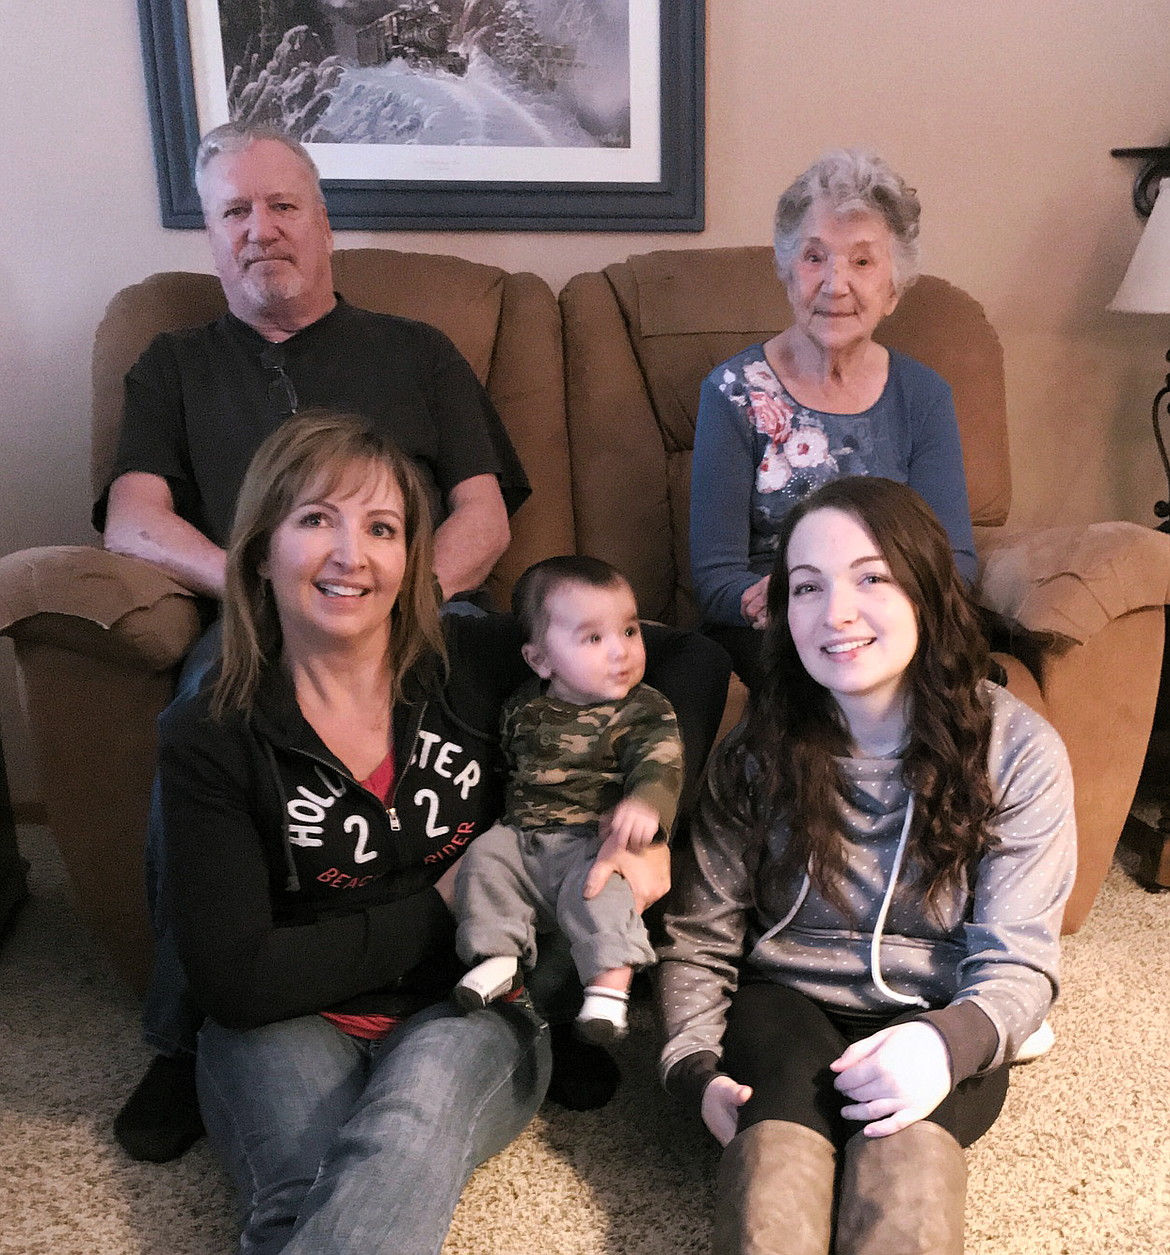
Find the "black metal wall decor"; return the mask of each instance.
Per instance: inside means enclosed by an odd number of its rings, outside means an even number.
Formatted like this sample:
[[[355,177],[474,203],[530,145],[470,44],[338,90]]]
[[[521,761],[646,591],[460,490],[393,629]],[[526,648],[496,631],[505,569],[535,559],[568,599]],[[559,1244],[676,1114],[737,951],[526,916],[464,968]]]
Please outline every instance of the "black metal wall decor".
[[[1170,146],[1162,147],[1135,147],[1110,149],[1113,157],[1139,159],[1144,163],[1135,178],[1133,197],[1135,210],[1143,218],[1149,218],[1158,192],[1158,186],[1161,180],[1170,177]]]

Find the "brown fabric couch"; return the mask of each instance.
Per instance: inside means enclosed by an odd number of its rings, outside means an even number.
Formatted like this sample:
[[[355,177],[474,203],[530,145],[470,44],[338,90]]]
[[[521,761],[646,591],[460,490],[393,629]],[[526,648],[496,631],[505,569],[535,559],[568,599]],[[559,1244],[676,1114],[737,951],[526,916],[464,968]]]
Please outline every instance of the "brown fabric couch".
[[[767,248],[654,252],[569,281],[558,303],[543,280],[449,257],[362,249],[335,254],[336,287],[356,305],[431,321],[451,336],[491,392],[533,483],[533,494],[513,519],[513,544],[492,575],[492,592],[502,606],[518,573],[531,562],[554,553],[583,552],[609,558],[630,576],[646,616],[688,625],[695,621],[687,550],[690,462],[699,381],[719,360],[786,325],[790,315]],[[1014,690],[1049,717],[1068,743],[1076,780],[1081,866],[1065,927],[1080,926],[1100,885],[1134,791],[1152,721],[1170,579],[1170,539],[1141,527],[1112,523],[999,539],[1011,499],[1002,357],[996,336],[972,298],[936,278],[912,287],[879,337],[937,368],[954,387],[983,562],[982,599],[1047,637],[1035,680],[1019,659],[1003,656]],[[86,547],[34,549],[0,558],[0,631],[14,639],[51,827],[87,921],[128,981],[141,988],[152,956],[142,879],[143,838],[155,749],[155,719],[169,698],[177,665],[199,631],[196,603],[186,591],[147,564]],[[117,294],[96,334],[93,367],[93,482],[96,491],[107,479],[120,415],[123,374],[156,332],[207,322],[225,307],[214,275],[158,274]],[[728,722],[742,706],[741,691],[729,703]]]
[[[0,559],[0,630],[14,639],[49,820],[87,922],[126,979],[142,988],[153,951],[145,910],[142,861],[146,816],[154,767],[156,718],[169,699],[177,666],[200,629],[195,601],[186,591],[146,563],[83,546],[28,550]],[[336,288],[357,306],[428,321],[448,334],[472,365],[500,412],[532,482],[533,493],[512,519],[513,543],[488,582],[494,597],[506,606],[512,583],[524,567],[542,557],[575,550],[564,412],[560,319],[555,296],[542,279],[448,257],[359,248],[335,253]],[[95,494],[108,479],[121,413],[123,375],[156,333],[210,321],[226,308],[222,291],[214,275],[164,272],[126,289],[114,297],[96,334],[93,364],[92,478]]]
[[[1000,654],[1012,690],[1052,721],[1065,740],[1074,766],[1080,869],[1064,923],[1069,933],[1082,925],[1104,877],[1134,793],[1152,724],[1164,634],[1163,606],[1170,597],[1170,537],[1121,522],[1002,537],[1011,499],[1003,357],[998,339],[977,301],[941,279],[923,276],[879,329],[877,338],[935,368],[952,385],[962,440],[971,510],[981,559],[980,600],[1041,637],[1028,652],[1036,676],[1016,657]],[[570,280],[561,294],[565,347],[567,409],[578,549],[610,560],[628,573],[646,615],[688,625],[697,619],[689,573],[688,536],[690,465],[700,381],[720,361],[790,324],[791,314],[767,247],[652,252]]]

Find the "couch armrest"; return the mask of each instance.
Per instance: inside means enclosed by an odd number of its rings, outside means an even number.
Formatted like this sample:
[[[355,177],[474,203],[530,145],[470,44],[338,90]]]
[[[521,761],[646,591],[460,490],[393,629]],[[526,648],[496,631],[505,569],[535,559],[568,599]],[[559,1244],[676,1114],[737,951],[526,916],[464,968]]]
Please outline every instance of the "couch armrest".
[[[153,944],[142,889],[143,844],[155,757],[156,718],[171,696],[172,672],[196,639],[200,626],[196,597],[149,563],[91,547],[54,547],[27,550],[0,558],[0,632],[13,638],[26,692],[29,723],[45,793],[48,822],[76,892],[82,917],[109,953],[118,971],[137,989],[144,988]]]
[[[152,672],[166,671],[178,664],[196,639],[200,626],[195,595],[147,562],[92,547],[59,546],[25,550],[0,558],[0,633],[19,639],[35,638],[87,652],[100,653],[107,662],[138,666]]]
[[[1130,612],[1170,603],[1170,536],[1133,523],[1109,522],[1021,533],[993,539],[981,547],[981,573],[976,593],[980,603],[1027,630],[1066,639],[1070,643],[1083,644],[1114,620]]]
[[[1073,769],[1078,852],[1076,881],[1064,915],[1063,932],[1075,932],[1083,923],[1105,877],[1136,788],[1152,725],[1161,671],[1165,605],[1170,599],[1170,536],[1134,524],[1115,522],[1022,533],[981,543],[982,575],[976,594],[981,603],[1035,636],[1024,651],[1039,687],[1016,666],[1014,675],[1025,683],[1018,695],[1045,715],[1064,741]]]

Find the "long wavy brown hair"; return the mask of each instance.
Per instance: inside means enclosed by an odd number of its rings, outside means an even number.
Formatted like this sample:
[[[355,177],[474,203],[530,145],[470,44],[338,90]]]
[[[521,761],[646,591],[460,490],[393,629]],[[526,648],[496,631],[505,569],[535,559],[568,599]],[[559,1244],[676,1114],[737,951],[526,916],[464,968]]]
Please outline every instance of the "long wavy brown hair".
[[[385,437],[374,432],[357,416],[323,409],[302,410],[279,427],[257,450],[242,484],[227,552],[222,666],[212,694],[211,711],[218,718],[231,711],[250,713],[264,666],[278,658],[282,645],[281,625],[271,587],[259,572],[268,555],[273,533],[309,490],[330,494],[355,466],[372,476],[387,475],[397,484],[404,498],[407,559],[400,591],[392,611],[389,650],[392,667],[392,701],[433,688],[445,671],[446,657],[433,564],[432,526],[428,498],[418,472],[409,458]]]
[[[850,753],[851,739],[843,715],[829,691],[811,678],[800,660],[788,626],[788,549],[797,525],[818,511],[833,509],[850,515],[865,528],[888,565],[892,578],[915,608],[919,645],[907,669],[909,742],[902,760],[904,780],[916,799],[906,856],[919,870],[917,885],[929,907],[935,907],[944,893],[960,886],[982,853],[997,840],[988,828],[996,809],[986,766],[992,719],[984,685],[990,657],[972,602],[955,566],[947,534],[925,502],[909,487],[879,477],[846,477],[828,482],[793,508],[783,522],[768,597],[769,624],[763,645],[765,674],[744,727],[726,743],[715,765],[724,796],[737,798],[756,835],[750,857],[760,859],[770,830],[781,819],[788,825],[791,839],[772,872],[782,884],[800,875],[806,867],[819,891],[843,913],[850,913],[840,886],[846,857],[840,826],[840,800],[845,789],[840,759]]]

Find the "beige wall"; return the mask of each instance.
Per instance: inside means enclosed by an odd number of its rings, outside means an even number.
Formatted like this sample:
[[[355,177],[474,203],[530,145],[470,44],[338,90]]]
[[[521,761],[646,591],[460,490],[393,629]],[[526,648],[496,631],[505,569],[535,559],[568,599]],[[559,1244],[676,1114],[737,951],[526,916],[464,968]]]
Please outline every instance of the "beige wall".
[[[1149,404],[1162,379],[1170,320],[1104,313],[1141,229],[1129,201],[1134,164],[1109,157],[1111,146],[1165,143],[1170,127],[1164,87],[1170,47],[1166,0],[856,0],[835,6],[799,0],[707,0],[707,229],[700,235],[433,233],[340,233],[339,243],[451,252],[544,276],[556,289],[571,275],[648,248],[726,245],[766,240],[776,192],[820,150],[844,142],[881,150],[918,188],[924,202],[925,267],[967,288],[983,303],[1006,346],[1015,486],[1012,525],[1120,517],[1148,523],[1151,501],[1164,491],[1148,425]],[[209,269],[202,236],[160,228],[141,68],[135,0],[42,0],[0,7],[0,371],[0,552],[56,542],[88,543],[88,359],[91,335],[107,300],[120,287],[160,269]],[[8,656],[0,656],[0,714],[15,795],[26,801],[33,789]]]

